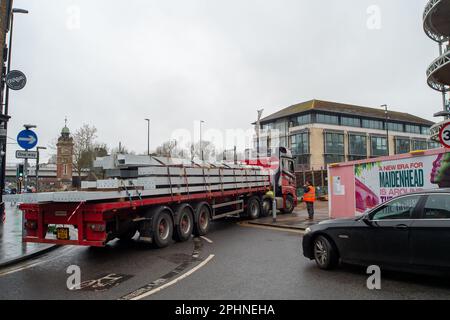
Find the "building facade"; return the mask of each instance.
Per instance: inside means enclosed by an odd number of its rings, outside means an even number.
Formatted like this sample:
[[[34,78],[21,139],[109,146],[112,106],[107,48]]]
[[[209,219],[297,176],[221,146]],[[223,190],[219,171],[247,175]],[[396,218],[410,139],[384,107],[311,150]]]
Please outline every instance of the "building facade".
[[[260,145],[271,147],[277,144],[291,149],[296,161],[296,171],[300,172],[304,171],[325,170],[329,164],[381,156],[406,153],[416,150],[422,150],[436,148],[440,145],[429,139],[430,128],[435,123],[409,114],[392,111],[385,112],[382,108],[372,108],[318,100],[311,100],[284,109],[261,120]]]
[[[67,120],[66,124],[62,130],[61,135],[58,140],[57,147],[57,159],[56,164],[57,170],[56,169],[57,176],[57,180],[62,187],[63,185],[70,186],[72,185],[73,171],[73,148],[74,144],[73,139],[70,134],[70,130],[67,126]]]

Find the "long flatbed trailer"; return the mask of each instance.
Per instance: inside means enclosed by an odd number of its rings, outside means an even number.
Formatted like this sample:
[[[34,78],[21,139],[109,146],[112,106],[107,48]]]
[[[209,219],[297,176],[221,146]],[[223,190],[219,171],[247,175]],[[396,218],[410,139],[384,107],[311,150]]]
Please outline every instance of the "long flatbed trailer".
[[[24,242],[47,243],[63,245],[104,246],[113,239],[130,240],[139,232],[139,239],[163,247],[167,246],[171,240],[186,241],[193,234],[200,236],[208,232],[211,221],[226,217],[238,217],[243,216],[253,219],[269,214],[272,202],[265,195],[274,180],[278,183],[277,192],[278,208],[289,213],[297,203],[293,173],[288,168],[272,170],[273,163],[268,162],[255,165],[243,164],[187,164],[150,157],[141,158],[133,156],[101,159],[97,162],[109,173],[111,178],[83,184],[87,191],[25,194],[14,200],[24,202],[19,206],[24,216]],[[286,161],[293,161],[286,150],[282,158]]]

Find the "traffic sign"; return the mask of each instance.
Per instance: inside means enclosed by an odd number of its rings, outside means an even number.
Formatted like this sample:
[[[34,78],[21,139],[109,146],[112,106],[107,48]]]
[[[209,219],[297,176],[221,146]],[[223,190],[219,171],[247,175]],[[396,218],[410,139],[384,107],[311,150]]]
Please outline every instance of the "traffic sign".
[[[33,148],[37,145],[38,139],[36,133],[30,130],[24,130],[19,133],[17,137],[17,141],[20,147],[26,150],[28,150]]]
[[[449,148],[450,148],[450,122],[448,122],[443,124],[440,130],[439,137],[441,143],[444,147]]]
[[[11,70],[6,76],[6,84],[10,90],[22,90],[25,86],[27,82],[27,79],[24,73],[20,71],[16,70]]]
[[[16,158],[19,159],[37,159],[37,151],[29,151],[17,150],[16,153]]]

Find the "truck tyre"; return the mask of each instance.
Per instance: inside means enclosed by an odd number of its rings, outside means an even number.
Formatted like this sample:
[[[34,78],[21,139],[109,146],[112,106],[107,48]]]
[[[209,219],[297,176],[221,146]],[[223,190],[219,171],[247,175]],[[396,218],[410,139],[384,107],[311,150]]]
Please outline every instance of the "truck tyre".
[[[170,243],[171,238],[172,240],[173,230],[173,222],[172,218],[170,214],[167,210],[163,210],[156,214],[153,218],[153,242],[157,248],[162,248],[167,247]]]
[[[209,230],[211,217],[211,213],[209,207],[207,203],[202,203],[197,206],[196,211],[196,217],[194,227],[194,234],[197,236],[202,236],[207,234]]]
[[[272,199],[268,198],[264,198],[261,207],[261,215],[262,217],[266,217],[270,216],[270,215],[272,211]]]
[[[247,212],[247,217],[252,220],[259,218],[259,217],[261,213],[261,205],[258,197],[253,196],[255,197],[248,198],[250,199],[247,202],[247,207],[246,214]]]
[[[288,194],[286,197],[285,202],[285,208],[284,208],[280,211],[285,214],[291,214],[295,208],[294,205],[294,199],[292,195]]]
[[[176,213],[177,221],[174,228],[174,239],[179,242],[183,242],[188,240],[192,234],[194,227],[194,222],[192,210],[190,206],[186,204],[179,207]]]

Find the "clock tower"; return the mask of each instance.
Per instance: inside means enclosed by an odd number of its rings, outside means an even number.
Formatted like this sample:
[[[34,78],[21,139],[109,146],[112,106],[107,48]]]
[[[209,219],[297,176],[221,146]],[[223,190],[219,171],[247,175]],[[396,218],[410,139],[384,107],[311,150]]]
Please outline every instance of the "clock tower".
[[[74,144],[73,139],[70,134],[70,130],[67,126],[67,119],[65,119],[65,125],[61,132],[61,136],[58,138],[57,149],[57,179],[61,187],[63,185],[69,186],[72,184],[73,168],[73,148]]]

